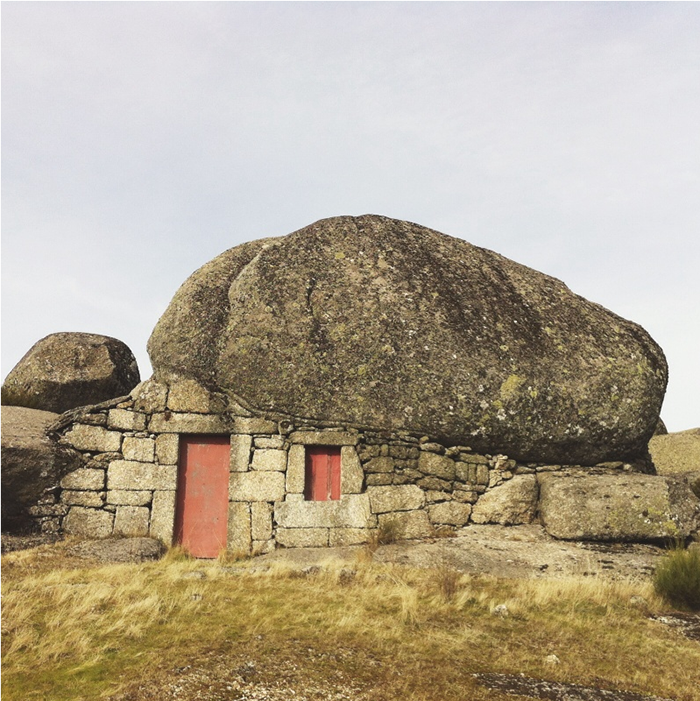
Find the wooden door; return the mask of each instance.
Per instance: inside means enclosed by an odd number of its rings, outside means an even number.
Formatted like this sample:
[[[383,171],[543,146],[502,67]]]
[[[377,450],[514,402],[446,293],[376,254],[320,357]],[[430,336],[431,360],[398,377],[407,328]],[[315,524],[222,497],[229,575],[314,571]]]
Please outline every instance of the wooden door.
[[[176,505],[175,542],[181,545],[196,558],[216,558],[222,550],[226,548],[227,536],[229,469],[230,440],[228,436],[193,435],[180,437],[178,481]]]
[[[318,501],[335,500],[340,499],[340,466],[341,460],[339,447],[315,447],[307,446],[306,450],[305,489],[305,499]]]

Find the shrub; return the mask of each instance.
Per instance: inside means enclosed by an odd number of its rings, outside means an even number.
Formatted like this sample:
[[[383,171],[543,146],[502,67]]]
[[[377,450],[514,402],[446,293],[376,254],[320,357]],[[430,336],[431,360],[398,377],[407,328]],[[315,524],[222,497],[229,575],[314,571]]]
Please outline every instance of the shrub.
[[[657,568],[654,577],[654,587],[657,593],[675,607],[695,611],[700,611],[700,549],[686,550],[677,548],[664,558]]]

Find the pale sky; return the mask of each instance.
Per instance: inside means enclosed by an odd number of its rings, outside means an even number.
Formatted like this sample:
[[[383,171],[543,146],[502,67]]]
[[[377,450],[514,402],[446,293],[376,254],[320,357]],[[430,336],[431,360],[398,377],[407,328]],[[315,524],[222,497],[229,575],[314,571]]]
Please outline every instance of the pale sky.
[[[574,291],[643,326],[665,350],[671,375],[662,416],[672,432],[700,424],[700,3],[375,3],[3,2],[2,11],[2,378],[36,340],[56,331],[82,331],[118,337],[135,352],[143,378],[151,374],[145,342],[174,293],[191,272],[221,252],[244,241],[289,233],[326,216],[373,213],[409,220],[467,240],[563,280]]]

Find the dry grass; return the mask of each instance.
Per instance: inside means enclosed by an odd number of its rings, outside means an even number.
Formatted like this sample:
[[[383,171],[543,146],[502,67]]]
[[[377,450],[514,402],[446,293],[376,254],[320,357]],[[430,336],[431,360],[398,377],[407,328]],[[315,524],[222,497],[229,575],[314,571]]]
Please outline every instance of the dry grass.
[[[473,577],[456,573],[446,559],[431,571],[376,565],[360,557],[349,577],[348,566],[330,563],[305,575],[280,564],[261,572],[253,559],[233,564],[192,560],[176,552],[156,564],[90,567],[60,558],[60,545],[3,557],[3,691],[5,699],[93,699],[117,691],[128,677],[136,682],[169,677],[178,665],[205,664],[211,649],[236,659],[255,654],[260,666],[274,670],[282,657],[306,680],[323,681],[342,672],[373,691],[367,698],[460,699],[506,699],[497,692],[479,690],[470,674],[491,671],[617,688],[694,701],[700,684],[700,650],[698,645],[647,617],[664,609],[651,584],[607,583],[594,578],[559,580],[503,580],[492,577]],[[304,650],[350,650],[350,654],[311,659]],[[554,669],[543,659],[554,652],[562,662]],[[501,603],[507,607],[507,617],[492,614]]]

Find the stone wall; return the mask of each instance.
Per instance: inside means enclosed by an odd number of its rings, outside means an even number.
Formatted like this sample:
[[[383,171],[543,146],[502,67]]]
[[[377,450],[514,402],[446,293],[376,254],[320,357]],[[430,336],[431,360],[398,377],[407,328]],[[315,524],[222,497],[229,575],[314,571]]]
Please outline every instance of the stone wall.
[[[385,433],[344,426],[317,426],[301,420],[260,417],[188,380],[168,387],[150,380],[139,385],[130,396],[64,414],[52,428],[56,440],[81,452],[84,465],[63,478],[59,497],[65,533],[91,537],[151,535],[169,544],[173,541],[180,434],[230,435],[230,458],[228,550],[243,553],[263,553],[275,548],[362,544],[378,529],[389,527],[402,538],[429,537],[438,529],[452,529],[472,523],[526,524],[536,518],[538,498],[537,473],[561,470],[562,466],[519,464],[503,455],[480,455],[466,446],[446,446],[409,432]],[[305,451],[308,445],[341,446],[341,498],[336,501],[306,501],[304,497]],[[602,466],[600,470],[632,469],[618,462]]]

